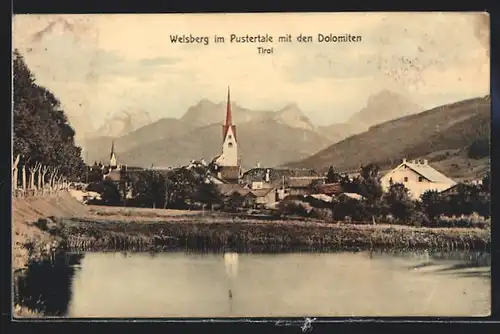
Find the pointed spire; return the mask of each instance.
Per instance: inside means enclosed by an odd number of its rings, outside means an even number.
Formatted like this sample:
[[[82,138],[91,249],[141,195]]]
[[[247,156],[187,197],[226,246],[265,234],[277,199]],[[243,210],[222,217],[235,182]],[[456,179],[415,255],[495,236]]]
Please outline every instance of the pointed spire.
[[[115,152],[114,151],[114,140],[112,140],[111,150],[110,155],[110,157],[114,157],[113,156]]]
[[[228,126],[232,125],[232,114],[231,110],[230,93],[230,88],[228,85],[228,91],[227,104],[226,117],[226,121],[225,125]]]

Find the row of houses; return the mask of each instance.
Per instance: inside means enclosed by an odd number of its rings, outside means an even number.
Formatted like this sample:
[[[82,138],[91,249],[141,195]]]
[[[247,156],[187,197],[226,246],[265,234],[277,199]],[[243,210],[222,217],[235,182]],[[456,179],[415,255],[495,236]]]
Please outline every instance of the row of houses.
[[[323,201],[331,201],[333,197],[344,196],[354,199],[361,200],[362,196],[358,194],[345,192],[340,183],[328,183],[325,175],[319,175],[311,170],[274,169],[255,168],[244,173],[237,183],[218,182],[218,187],[225,196],[234,195],[249,199],[243,203],[260,205],[271,207],[287,196],[310,196]],[[427,160],[416,160],[408,161],[404,158],[401,163],[381,177],[381,184],[384,191],[388,191],[392,184],[401,183],[408,189],[411,197],[418,201],[423,193],[430,190],[441,192],[449,192],[456,188],[458,183],[432,167]]]

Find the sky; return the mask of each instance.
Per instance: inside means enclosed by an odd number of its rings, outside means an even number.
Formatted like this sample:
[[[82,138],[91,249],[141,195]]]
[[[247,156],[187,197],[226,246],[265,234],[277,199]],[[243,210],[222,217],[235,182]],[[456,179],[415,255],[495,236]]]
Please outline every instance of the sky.
[[[55,15],[16,15],[13,20],[13,48],[19,49],[40,85],[47,87],[58,97],[78,133],[87,132],[100,126],[109,118],[122,111],[146,111],[154,119],[182,116],[188,108],[204,98],[217,102],[225,100],[230,85],[232,100],[243,107],[260,110],[277,110],[290,103],[296,103],[315,124],[322,125],[344,121],[365,106],[368,97],[386,88],[405,95],[425,109],[489,93],[489,17],[483,13],[300,13],[280,14],[139,14]],[[229,34],[244,35],[268,34],[274,37],[274,43],[259,43],[247,44],[229,43]],[[361,41],[352,43],[318,43],[318,33],[338,35],[348,34],[361,36]],[[209,36],[209,44],[172,44],[169,35]],[[300,43],[295,39],[300,34],[313,36],[313,43]],[[292,35],[292,43],[277,43],[276,38],[287,33]],[[258,46],[273,47],[273,55],[258,54]],[[213,35],[226,37],[226,43],[214,43]]]

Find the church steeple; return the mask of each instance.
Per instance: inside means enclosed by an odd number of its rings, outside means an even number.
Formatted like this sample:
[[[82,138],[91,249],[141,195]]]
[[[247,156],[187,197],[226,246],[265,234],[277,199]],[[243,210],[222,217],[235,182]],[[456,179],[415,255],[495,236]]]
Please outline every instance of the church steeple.
[[[222,140],[224,141],[226,138],[229,129],[231,128],[233,133],[234,137],[236,137],[236,128],[233,124],[232,117],[231,103],[230,96],[230,87],[228,86],[227,106],[226,107],[226,116],[225,121],[223,127],[223,136]]]
[[[216,158],[215,163],[220,167],[239,167],[238,146],[236,132],[236,127],[233,123],[231,106],[230,93],[230,89],[228,86],[228,91],[226,111],[226,117],[224,122],[222,125],[222,154]]]
[[[226,127],[228,127],[232,125],[232,114],[231,110],[230,93],[230,88],[228,85],[228,94],[227,101],[226,114],[226,118],[225,123]]]
[[[114,140],[113,140],[111,145],[110,160],[110,167],[116,167],[117,165],[117,161],[114,149]]]

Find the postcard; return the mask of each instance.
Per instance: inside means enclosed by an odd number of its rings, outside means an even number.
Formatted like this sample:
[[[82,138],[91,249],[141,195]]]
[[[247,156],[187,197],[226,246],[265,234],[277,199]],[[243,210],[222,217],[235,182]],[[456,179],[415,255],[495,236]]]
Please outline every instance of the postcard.
[[[237,318],[330,317],[489,316],[491,299],[490,91],[489,14],[479,12],[337,13],[16,15],[13,19],[13,138],[12,173],[13,316],[19,320],[27,318]]]

